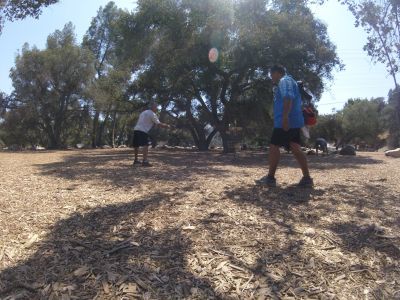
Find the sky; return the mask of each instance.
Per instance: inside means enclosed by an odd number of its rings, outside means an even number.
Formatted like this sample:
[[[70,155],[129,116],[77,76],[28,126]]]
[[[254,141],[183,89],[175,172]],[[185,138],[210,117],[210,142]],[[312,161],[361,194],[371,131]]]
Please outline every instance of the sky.
[[[337,47],[337,52],[339,57],[345,65],[345,71],[334,72],[334,81],[327,83],[328,87],[324,93],[318,105],[318,109],[322,114],[331,113],[333,109],[338,110],[342,108],[349,98],[358,98],[387,97],[389,90],[394,87],[393,81],[386,70],[385,65],[379,63],[374,64],[363,48],[367,41],[367,35],[362,28],[356,28],[354,25],[354,18],[344,5],[340,5],[336,0],[331,0],[322,6],[317,5],[312,6],[312,10],[316,16],[326,24],[328,29],[328,34],[331,40]]]
[[[334,0],[330,1],[322,6],[312,6],[312,10],[318,18],[322,20],[327,26],[330,39],[337,47],[337,52],[340,58],[345,65],[345,70],[338,72],[334,71],[334,80],[327,83],[327,88],[317,106],[321,114],[331,113],[333,109],[340,110],[349,98],[357,98],[386,97],[389,91],[394,85],[383,64],[373,64],[370,57],[362,50],[367,40],[367,36],[363,29],[354,27],[354,18],[346,8]],[[62,0],[58,3],[45,9],[39,19],[29,18],[25,20],[13,22],[6,22],[0,38],[0,90],[10,94],[12,90],[12,84],[8,73],[13,66],[16,55],[25,42],[40,48],[45,48],[47,36],[58,29],[62,29],[65,24],[71,21],[75,25],[78,41],[80,41],[90,25],[91,20],[96,14],[100,6],[105,6],[110,0]],[[135,0],[114,0],[117,6],[132,11],[135,7]]]

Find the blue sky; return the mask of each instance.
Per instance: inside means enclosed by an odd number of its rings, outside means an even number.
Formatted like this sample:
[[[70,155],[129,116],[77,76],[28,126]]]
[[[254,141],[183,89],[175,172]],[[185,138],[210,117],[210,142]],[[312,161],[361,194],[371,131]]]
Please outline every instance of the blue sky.
[[[319,112],[324,113],[329,113],[334,109],[341,109],[348,98],[363,97],[386,97],[393,84],[383,65],[379,64],[375,65],[362,49],[367,40],[363,29],[354,27],[354,18],[346,9],[334,0],[330,0],[325,6],[313,6],[312,9],[316,16],[327,24],[330,38],[337,47],[337,51],[346,67],[344,71],[335,72],[334,80],[328,83],[328,87],[319,104]],[[3,32],[0,36],[0,90],[9,93],[13,89],[9,77],[9,71],[14,63],[15,56],[25,42],[43,49],[45,45],[47,36],[57,29],[61,29],[70,20],[75,26],[78,40],[80,40],[88,28],[99,7],[107,4],[110,0],[61,0],[59,3],[46,8],[38,20],[30,18],[25,20],[12,23],[6,23]],[[119,7],[131,10],[135,7],[134,0],[113,0]]]

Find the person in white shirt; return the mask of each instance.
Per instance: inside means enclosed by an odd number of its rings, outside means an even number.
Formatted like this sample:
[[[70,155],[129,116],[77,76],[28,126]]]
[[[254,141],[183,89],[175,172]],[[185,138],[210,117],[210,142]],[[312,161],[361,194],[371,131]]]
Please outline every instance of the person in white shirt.
[[[144,166],[151,166],[148,160],[149,135],[148,133],[154,126],[158,126],[164,128],[170,128],[171,126],[167,124],[160,122],[156,114],[158,110],[158,106],[155,102],[150,105],[150,109],[143,111],[140,115],[137,123],[134,129],[134,134],[133,145],[135,152],[135,156],[134,165],[141,164]],[[144,162],[140,163],[138,158],[139,152],[139,147],[143,147],[143,161]]]

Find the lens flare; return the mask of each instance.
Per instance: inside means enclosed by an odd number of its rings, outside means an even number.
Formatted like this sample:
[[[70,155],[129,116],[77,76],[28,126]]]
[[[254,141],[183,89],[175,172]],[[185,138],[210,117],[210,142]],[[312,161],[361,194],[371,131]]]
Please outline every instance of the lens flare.
[[[218,60],[219,54],[218,50],[216,48],[212,48],[209,52],[209,60],[211,63],[215,63]]]

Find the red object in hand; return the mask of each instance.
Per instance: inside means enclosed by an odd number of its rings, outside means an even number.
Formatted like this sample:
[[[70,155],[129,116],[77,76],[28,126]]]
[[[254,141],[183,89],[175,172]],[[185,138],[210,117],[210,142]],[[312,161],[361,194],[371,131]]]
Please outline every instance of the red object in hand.
[[[305,107],[303,110],[304,119],[305,121],[305,125],[309,126],[313,126],[317,124],[317,117],[315,112],[313,108],[311,107]]]

